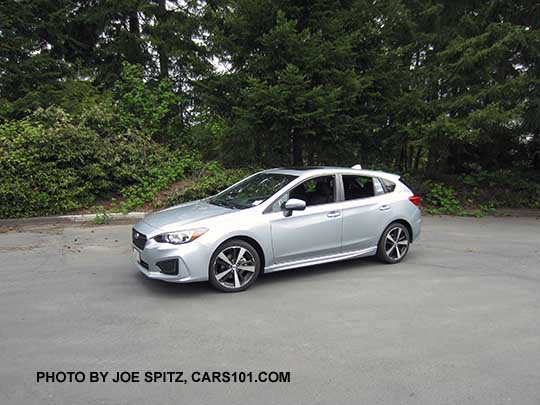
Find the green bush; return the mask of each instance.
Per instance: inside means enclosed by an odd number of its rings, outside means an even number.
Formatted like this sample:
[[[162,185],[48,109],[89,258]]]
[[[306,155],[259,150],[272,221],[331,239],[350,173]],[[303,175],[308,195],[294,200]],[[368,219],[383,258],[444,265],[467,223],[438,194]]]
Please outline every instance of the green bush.
[[[445,184],[430,182],[429,181],[425,183],[428,190],[425,196],[426,203],[431,206],[435,207],[436,213],[456,214],[462,211],[463,209],[459,201],[453,188]]]
[[[80,117],[74,117],[57,108],[39,109],[32,115],[22,120],[8,122],[0,126],[0,217],[16,217],[55,214],[93,205],[97,196],[103,196],[122,190],[125,196],[146,201],[159,189],[183,177],[193,163],[193,157],[186,158],[183,152],[174,151],[149,139],[149,136],[135,130],[123,130],[116,125],[117,120],[109,105],[104,104],[86,112]]]
[[[94,196],[110,188],[111,184],[102,162],[106,160],[107,151],[96,133],[85,128],[79,128],[71,122],[67,114],[56,110],[39,110],[30,118],[19,121],[9,122],[0,126],[0,169],[2,173],[0,177],[0,217],[11,217],[46,214],[68,211],[93,202]]]
[[[180,108],[186,108],[187,101],[181,92],[175,91],[173,83],[167,80],[146,80],[142,65],[133,65],[126,62],[122,66],[121,78],[115,84],[113,91],[115,102],[115,109],[117,113],[117,124],[124,129],[133,129],[143,132],[152,139],[171,143],[172,142],[178,143],[179,139],[183,137],[183,131],[184,125]]]
[[[493,207],[516,208],[540,208],[540,174],[532,172],[522,172],[517,171],[499,171],[495,172],[481,171],[477,173],[464,175],[461,180],[463,184],[462,187],[466,196],[477,204],[487,204]]]
[[[252,173],[257,169],[224,169],[215,163],[211,163],[203,169],[201,176],[190,185],[181,191],[173,195],[166,201],[165,205],[169,206],[204,198],[217,193],[221,191]]]
[[[154,161],[149,165],[149,169],[138,183],[123,188],[119,193],[126,199],[120,205],[120,209],[125,212],[136,207],[142,206],[145,203],[152,201],[159,191],[166,189],[172,183],[183,178],[186,174],[191,172],[198,164],[196,160],[190,157],[183,157],[172,154],[164,157],[154,156]],[[157,161],[155,158],[162,158]]]

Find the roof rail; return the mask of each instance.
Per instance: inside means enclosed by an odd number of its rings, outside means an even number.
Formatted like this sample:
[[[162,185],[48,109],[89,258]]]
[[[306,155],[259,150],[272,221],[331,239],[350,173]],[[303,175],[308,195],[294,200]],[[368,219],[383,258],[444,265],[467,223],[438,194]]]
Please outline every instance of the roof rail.
[[[359,164],[354,164],[356,165],[352,166],[352,169],[361,170],[362,170],[362,166]]]

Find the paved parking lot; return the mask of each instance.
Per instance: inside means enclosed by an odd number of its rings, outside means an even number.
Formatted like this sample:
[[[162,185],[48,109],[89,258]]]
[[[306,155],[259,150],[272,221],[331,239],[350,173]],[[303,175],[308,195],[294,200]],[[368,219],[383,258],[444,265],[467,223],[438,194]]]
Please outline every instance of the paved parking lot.
[[[250,290],[236,294],[217,293],[206,284],[176,285],[145,279],[130,265],[130,225],[84,226],[27,225],[17,229],[2,228],[0,242],[0,404],[59,403],[81,404],[94,403],[273,404],[393,404],[540,404],[540,220],[533,218],[447,218],[429,217],[425,218],[422,239],[414,244],[408,258],[397,266],[383,265],[369,258],[266,275]],[[291,383],[130,383],[36,383],[36,371],[151,371],[278,370],[291,372]]]

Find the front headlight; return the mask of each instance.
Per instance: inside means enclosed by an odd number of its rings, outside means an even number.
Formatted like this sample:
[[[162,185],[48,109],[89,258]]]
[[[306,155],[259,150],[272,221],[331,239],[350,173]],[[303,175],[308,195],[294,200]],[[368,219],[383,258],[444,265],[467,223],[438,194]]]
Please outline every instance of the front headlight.
[[[196,239],[208,231],[208,229],[204,228],[197,228],[199,229],[194,229],[174,232],[170,232],[158,235],[154,238],[157,242],[164,243],[179,244],[183,244],[188,243]]]

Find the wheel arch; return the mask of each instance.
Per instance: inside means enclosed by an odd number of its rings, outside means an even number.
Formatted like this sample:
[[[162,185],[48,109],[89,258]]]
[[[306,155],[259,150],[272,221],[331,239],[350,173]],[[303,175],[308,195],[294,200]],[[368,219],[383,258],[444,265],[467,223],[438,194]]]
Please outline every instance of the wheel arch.
[[[258,241],[251,237],[246,235],[234,235],[236,236],[231,236],[226,239],[222,242],[221,241],[220,246],[225,243],[232,240],[238,239],[248,243],[254,247],[258,254],[261,261],[261,273],[265,273],[264,272],[266,260],[264,253],[264,251],[262,247]]]
[[[391,225],[395,223],[399,223],[405,226],[407,229],[410,235],[410,243],[412,243],[414,239],[413,230],[411,224],[406,220],[402,218],[397,218],[388,223],[385,227],[383,231],[385,230]]]

